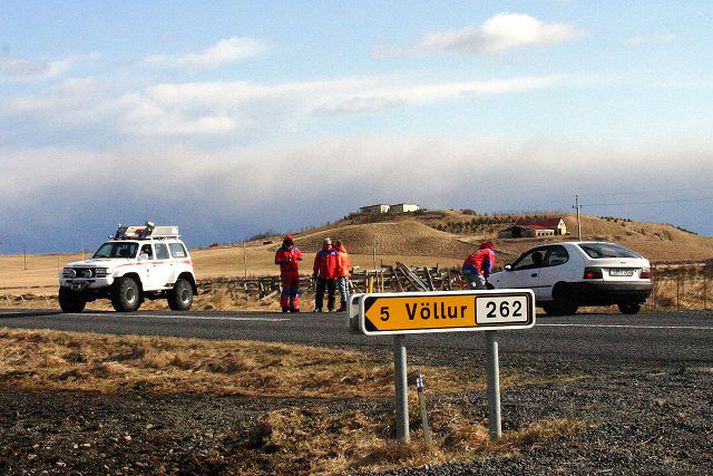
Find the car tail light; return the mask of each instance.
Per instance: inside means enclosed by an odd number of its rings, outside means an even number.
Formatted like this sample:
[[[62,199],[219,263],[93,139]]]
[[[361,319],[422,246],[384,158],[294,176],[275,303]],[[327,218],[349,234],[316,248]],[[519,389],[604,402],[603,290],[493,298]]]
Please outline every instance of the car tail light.
[[[641,270],[640,277],[642,279],[651,279],[652,277],[652,273],[651,268],[644,268]]]
[[[585,268],[584,272],[583,279],[603,279],[603,272],[601,268]]]

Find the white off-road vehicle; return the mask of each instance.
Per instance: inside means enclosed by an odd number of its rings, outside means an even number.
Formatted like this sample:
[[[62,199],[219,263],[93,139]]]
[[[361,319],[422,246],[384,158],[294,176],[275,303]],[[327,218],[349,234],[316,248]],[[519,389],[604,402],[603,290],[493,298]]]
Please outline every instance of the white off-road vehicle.
[[[189,310],[197,290],[192,260],[185,244],[181,241],[177,226],[156,226],[150,222],[143,226],[119,226],[115,235],[99,247],[91,259],[70,263],[64,267],[59,277],[59,303],[63,312],[82,312],[86,304],[97,299],[110,298],[115,310],[123,312],[135,312],[144,300],[167,299],[169,306],[172,310]]]

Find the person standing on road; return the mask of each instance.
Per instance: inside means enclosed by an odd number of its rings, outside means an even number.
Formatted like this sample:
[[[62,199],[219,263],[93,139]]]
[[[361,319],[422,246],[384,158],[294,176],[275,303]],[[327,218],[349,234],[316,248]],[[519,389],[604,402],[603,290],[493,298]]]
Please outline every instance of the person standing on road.
[[[327,307],[329,312],[334,311],[337,272],[337,254],[333,246],[330,238],[324,238],[322,249],[316,254],[313,269],[313,277],[317,280],[315,302],[315,312],[323,312],[323,302],[325,289],[328,295]]]
[[[486,289],[486,279],[495,267],[495,249],[491,242],[487,241],[480,244],[478,251],[468,256],[464,262],[462,269],[462,273],[467,280],[469,289]]]
[[[282,246],[277,251],[275,257],[275,264],[279,265],[280,269],[282,285],[282,293],[280,299],[280,304],[283,312],[300,312],[299,305],[299,263],[303,258],[301,251],[295,246],[294,239],[290,234],[284,237]]]
[[[350,285],[349,280],[351,269],[351,265],[350,258],[346,249],[340,240],[334,242],[337,255],[337,284],[340,295],[341,303],[338,312],[342,312],[346,311],[349,299],[350,291],[349,287]]]

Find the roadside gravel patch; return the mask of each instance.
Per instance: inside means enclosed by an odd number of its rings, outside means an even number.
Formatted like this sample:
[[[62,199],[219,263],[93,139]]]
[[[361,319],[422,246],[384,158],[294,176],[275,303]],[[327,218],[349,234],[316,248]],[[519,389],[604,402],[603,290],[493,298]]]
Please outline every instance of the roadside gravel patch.
[[[143,394],[103,395],[80,392],[24,392],[4,390],[0,394],[0,473],[14,474],[65,473],[84,474],[106,473],[237,474],[247,469],[255,473],[270,472],[271,455],[282,450],[261,440],[266,415],[276,411],[294,411],[317,418],[344,412],[356,412],[384,420],[383,433],[390,431],[391,399],[285,399],[206,395],[151,395]],[[507,450],[477,453],[473,462],[429,467],[403,468],[383,474],[449,475],[480,474],[706,474],[713,472],[713,455],[710,443],[713,437],[713,398],[710,391],[713,373],[693,368],[628,369],[599,372],[584,379],[554,381],[507,389],[503,394],[504,432],[512,432],[540,421],[557,418],[585,422],[586,426],[575,434],[530,443]],[[441,395],[428,401],[432,416],[446,406],[457,406],[474,425],[486,421],[487,403],[483,392],[471,391],[461,395]],[[302,460],[292,468],[295,473],[309,474],[314,463]],[[419,420],[412,413],[412,429],[416,438],[420,435]]]

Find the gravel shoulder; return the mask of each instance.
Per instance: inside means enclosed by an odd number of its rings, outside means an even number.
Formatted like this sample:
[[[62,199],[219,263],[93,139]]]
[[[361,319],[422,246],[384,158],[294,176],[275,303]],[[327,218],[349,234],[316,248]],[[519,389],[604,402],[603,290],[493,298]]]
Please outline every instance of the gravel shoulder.
[[[182,474],[296,473],[310,474],[311,461],[290,461],[290,470],[272,466],[272,456],[284,450],[270,438],[269,415],[288,410],[299,418],[323,418],[333,413],[358,412],[376,418],[389,419],[392,404],[388,396],[382,399],[257,398],[234,396],[184,394],[157,395],[138,392],[111,395],[61,391],[51,392],[19,391],[6,388],[0,392],[0,474],[38,474],[45,472],[60,474],[124,474],[147,473]],[[708,474],[713,473],[713,392],[713,367],[702,365],[665,365],[625,366],[616,362],[569,362],[562,366],[546,367],[546,362],[510,361],[502,372],[538,374],[543,382],[509,388],[503,392],[504,432],[513,431],[546,419],[569,419],[586,422],[586,426],[575,434],[533,442],[506,451],[484,452],[472,462],[432,467],[426,464],[383,473],[428,475],[485,474]],[[482,423],[486,417],[486,399],[483,391],[469,391],[460,395],[442,395],[428,401],[431,414],[445,407],[458,407],[473,423]],[[572,379],[549,379],[554,375],[572,375]],[[418,419],[412,417],[412,428],[418,432]]]

